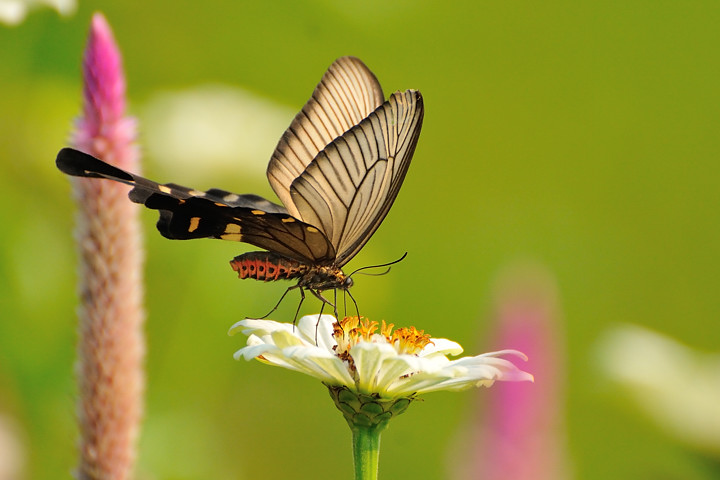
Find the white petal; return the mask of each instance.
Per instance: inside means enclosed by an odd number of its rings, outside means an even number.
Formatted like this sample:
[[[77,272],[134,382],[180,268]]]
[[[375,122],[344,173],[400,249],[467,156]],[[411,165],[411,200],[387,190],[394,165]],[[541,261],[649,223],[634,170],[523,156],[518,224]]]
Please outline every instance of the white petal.
[[[444,356],[438,355],[439,356],[423,357],[417,357],[417,371],[428,373],[433,373],[438,372],[446,368],[450,365],[451,361]]]
[[[388,392],[396,383],[404,382],[403,377],[417,372],[419,368],[418,358],[411,355],[399,355],[399,356],[388,358],[383,362],[381,369],[378,373],[376,383],[376,392],[386,397]]]
[[[332,326],[336,321],[334,316],[325,314],[323,315],[308,315],[301,318],[298,322],[298,331],[300,336],[310,343],[332,352],[332,348],[336,343],[332,335],[333,331]]]
[[[377,377],[385,360],[397,356],[396,350],[389,344],[382,344],[361,342],[357,344],[350,349],[350,354],[354,360],[357,373],[357,387],[360,392],[368,393],[373,392],[377,383]]]
[[[517,350],[511,349],[506,349],[498,351],[485,353],[477,356],[480,357],[496,357],[509,355],[516,356],[527,362],[528,358],[524,353]]]
[[[239,360],[241,357],[248,361],[253,359],[267,352],[276,347],[266,344],[262,343],[257,345],[249,345],[240,349],[233,355],[234,359]]]
[[[246,347],[238,351],[234,354],[234,358],[238,361],[241,357],[247,360],[255,359],[263,363],[298,371],[305,371],[287,360],[287,358],[283,355],[281,350],[274,346],[265,344],[252,347]]]
[[[456,342],[443,338],[432,338],[432,343],[428,344],[419,355],[424,357],[433,356],[438,354],[445,355],[451,355],[455,356],[460,354],[463,352],[463,348]]]
[[[512,351],[501,351],[450,361],[442,357],[420,358],[420,367],[418,373],[400,380],[389,388],[387,392],[397,395],[415,393],[425,393],[440,390],[461,390],[475,386],[491,386],[496,380],[511,381],[533,381],[532,375],[519,369],[510,361],[495,357],[495,355],[506,354],[511,354],[525,357],[520,352]]]
[[[284,349],[285,348],[296,346],[314,347],[314,344],[312,344],[299,337],[297,334],[289,331],[277,330],[271,334],[272,342],[279,347]]]
[[[328,324],[325,328],[321,325],[318,331],[317,342],[317,346],[331,352],[335,352],[335,347],[337,346],[337,342],[333,334],[332,323],[336,322],[334,318],[330,316],[333,322]]]
[[[444,382],[448,378],[444,375],[440,375],[437,373],[430,374],[430,373],[419,372],[407,377],[400,379],[388,387],[388,394],[395,396],[406,396],[415,393],[421,393],[426,391],[430,391],[431,387],[439,383]]]
[[[349,374],[338,373],[343,369],[347,370],[344,366],[341,360],[315,347],[310,348],[306,347],[290,347],[282,350],[282,357],[272,358],[269,359],[269,363],[298,371],[330,383],[340,383],[345,384],[348,380],[352,385],[352,379],[349,378]]]
[[[298,347],[286,349],[284,353],[289,360],[302,367],[304,371],[313,376],[331,384],[341,384],[349,386],[354,386],[354,382],[347,368],[347,365],[335,355],[318,347],[308,348],[301,348]]]
[[[462,366],[468,369],[468,376],[478,378],[491,377],[495,379],[506,381],[534,381],[532,375],[519,369],[513,362],[502,358],[497,358],[496,355],[515,355],[527,361],[526,356],[520,352],[513,350],[506,350],[498,352],[493,352],[472,357],[466,357],[449,362],[454,366]]]
[[[292,332],[293,328],[293,324],[282,323],[270,320],[254,319],[245,319],[235,323],[230,329],[228,334],[233,335],[239,331],[246,335],[254,334],[261,335],[268,335],[275,331],[280,330]]]
[[[311,353],[297,354],[306,350],[306,347],[291,347],[263,355],[259,360],[273,365],[295,370],[325,381],[329,381],[335,378],[333,375],[326,374],[324,369],[320,367],[319,363],[326,360],[321,356],[315,356]]]

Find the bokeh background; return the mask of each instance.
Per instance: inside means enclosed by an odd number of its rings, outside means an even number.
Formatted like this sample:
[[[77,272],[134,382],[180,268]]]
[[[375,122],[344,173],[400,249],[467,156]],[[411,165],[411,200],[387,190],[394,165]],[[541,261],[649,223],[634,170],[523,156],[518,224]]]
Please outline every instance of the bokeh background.
[[[696,441],[663,423],[663,412],[649,412],[642,401],[703,386],[705,404],[720,403],[717,374],[696,379],[696,368],[668,368],[664,354],[648,370],[662,381],[638,388],[612,374],[647,360],[642,346],[632,344],[618,366],[611,333],[624,323],[643,326],[690,347],[700,361],[719,351],[720,273],[720,136],[720,4],[714,1],[528,2],[448,1],[233,1],[117,2],[80,0],[75,11],[61,15],[48,8],[34,9],[18,26],[0,25],[0,426],[23,460],[23,478],[40,480],[68,476],[75,465],[74,382],[76,257],[73,242],[73,206],[68,181],[54,166],[55,154],[66,143],[81,102],[80,61],[92,12],[103,11],[123,52],[131,114],[138,117],[145,175],[161,181],[274,197],[263,173],[275,143],[332,61],[340,55],[358,55],[376,73],[386,91],[420,88],[427,106],[423,131],[406,183],[384,224],[348,268],[388,262],[409,251],[408,257],[383,277],[359,277],[353,290],[365,315],[457,340],[471,353],[515,346],[496,344],[501,277],[525,262],[543,270],[555,303],[545,332],[553,338],[558,370],[537,377],[534,389],[556,384],[560,420],[552,428],[570,477],[585,479],[718,479],[719,444]],[[231,360],[244,339],[225,335],[234,321],[267,312],[288,285],[237,280],[227,261],[252,247],[213,240],[172,243],[155,232],[156,213],[143,211],[147,250],[147,400],[137,478],[178,479],[213,478],[351,478],[350,432],[322,386],[312,379],[262,365]],[[482,402],[496,393],[494,389],[429,395],[392,423],[382,439],[381,478],[453,479],[466,457],[472,423],[483,421]],[[273,317],[291,322],[297,299],[292,295]],[[712,412],[699,411],[681,398],[669,408],[704,415],[712,428]],[[316,313],[320,304],[309,298],[302,312]]]

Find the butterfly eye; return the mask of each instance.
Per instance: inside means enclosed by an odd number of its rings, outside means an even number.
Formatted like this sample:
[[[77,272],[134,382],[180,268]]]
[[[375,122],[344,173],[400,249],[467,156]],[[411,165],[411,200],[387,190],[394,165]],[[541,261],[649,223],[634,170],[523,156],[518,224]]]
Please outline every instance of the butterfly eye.
[[[348,289],[352,287],[354,283],[352,278],[347,276],[343,283],[343,287],[344,289]]]

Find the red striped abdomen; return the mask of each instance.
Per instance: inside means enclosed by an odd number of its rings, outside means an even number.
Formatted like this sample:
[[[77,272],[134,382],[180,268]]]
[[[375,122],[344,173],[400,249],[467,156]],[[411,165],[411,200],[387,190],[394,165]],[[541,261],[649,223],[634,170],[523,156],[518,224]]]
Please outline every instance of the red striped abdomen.
[[[308,270],[308,266],[294,260],[286,258],[270,252],[259,251],[246,253],[235,257],[230,263],[233,269],[238,272],[238,277],[242,279],[249,278],[265,281],[271,281],[298,278],[305,274]]]

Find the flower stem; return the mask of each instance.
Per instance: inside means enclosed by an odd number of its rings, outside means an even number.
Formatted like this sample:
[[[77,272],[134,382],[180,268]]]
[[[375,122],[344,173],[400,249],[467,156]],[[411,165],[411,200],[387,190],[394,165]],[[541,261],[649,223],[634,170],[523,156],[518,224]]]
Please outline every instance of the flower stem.
[[[380,434],[386,424],[368,427],[355,425],[352,429],[353,435],[353,453],[355,468],[355,480],[376,480],[378,477],[378,466],[379,456]]]

